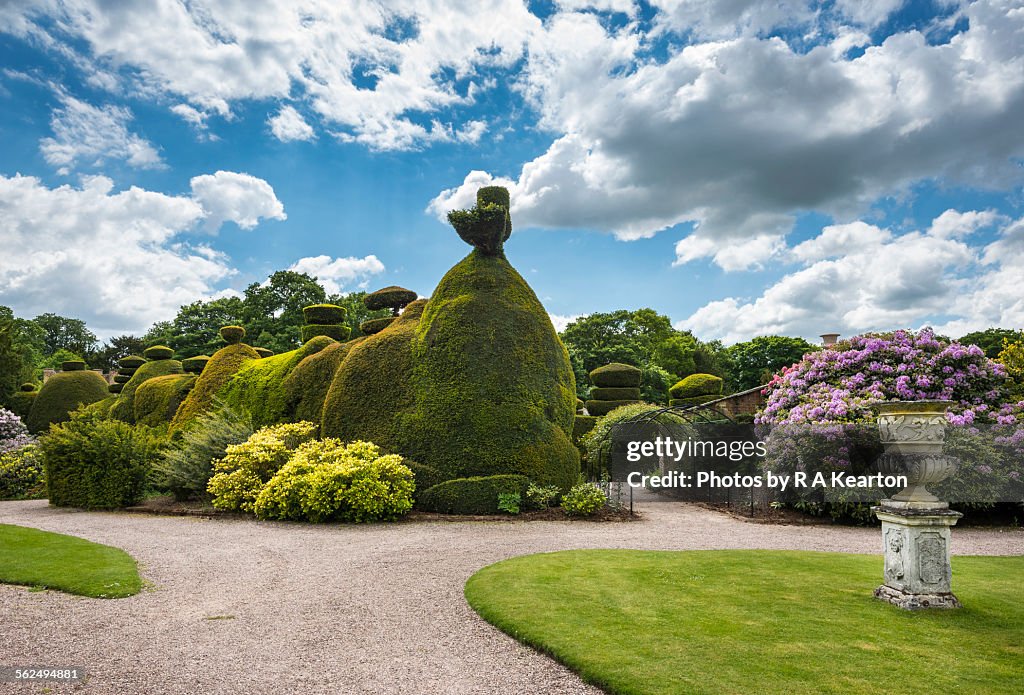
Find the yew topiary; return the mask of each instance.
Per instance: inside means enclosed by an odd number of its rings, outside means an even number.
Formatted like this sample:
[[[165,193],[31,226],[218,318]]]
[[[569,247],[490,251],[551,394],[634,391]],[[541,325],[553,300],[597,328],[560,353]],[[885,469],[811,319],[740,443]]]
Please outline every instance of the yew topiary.
[[[670,394],[673,399],[683,399],[700,396],[720,396],[723,391],[723,378],[714,375],[701,373],[689,375],[670,388]]]
[[[376,334],[384,330],[396,320],[396,317],[385,317],[366,320],[360,324],[359,329],[362,334],[367,336]]]
[[[485,255],[492,256],[503,256],[503,243],[510,237],[512,230],[509,195],[507,189],[500,187],[484,187],[477,191],[477,205],[469,210],[456,210],[448,213],[448,220],[462,239]]]
[[[237,343],[228,345],[213,354],[202,373],[198,377],[194,387],[180,406],[171,423],[170,431],[174,432],[185,427],[200,413],[211,410],[217,394],[238,370],[251,361],[260,359],[258,353],[248,345]]]
[[[130,370],[130,373],[119,372],[114,378],[114,382],[118,384],[125,384],[129,382],[134,374],[135,370]]]
[[[147,360],[143,357],[135,355],[130,355],[117,361],[119,366],[122,370],[134,370],[146,363]]]
[[[595,369],[589,373],[590,380],[594,386],[603,388],[620,387],[640,387],[642,372],[639,368],[630,365],[619,363],[611,363]]]
[[[230,325],[219,328],[219,333],[222,339],[230,345],[240,344],[246,334],[245,327]]]
[[[324,403],[336,372],[350,349],[366,339],[361,337],[345,343],[334,342],[318,352],[303,359],[284,380],[283,384],[288,412],[298,421],[304,420],[318,423],[322,422]]]
[[[684,398],[674,398],[669,400],[669,405],[673,407],[690,407],[717,400],[721,397],[718,395],[710,394],[708,395],[695,396]]]
[[[162,345],[149,346],[144,350],[143,354],[146,359],[150,361],[165,360],[169,360],[173,358],[174,352],[172,348]]]
[[[351,328],[347,325],[339,324],[330,325],[312,324],[308,324],[301,327],[300,331],[301,335],[301,339],[303,343],[307,342],[319,336],[324,336],[339,342],[343,342],[347,340],[351,332]]]
[[[131,424],[135,422],[135,405],[134,400],[137,389],[146,381],[153,378],[184,373],[180,361],[169,359],[160,359],[147,362],[135,370],[129,381],[125,383],[120,393],[118,401],[110,410],[110,416]]]
[[[185,372],[198,375],[202,373],[211,358],[205,355],[200,355],[182,360],[182,366]]]
[[[111,384],[108,387],[108,391],[113,394],[119,394],[123,391],[124,383],[114,381],[116,382]]]
[[[103,377],[95,372],[86,370],[57,372],[45,382],[32,403],[26,422],[31,433],[47,432],[51,424],[69,421],[70,413],[82,405],[90,404],[104,399],[109,395],[107,383]]]
[[[86,363],[82,360],[70,360],[62,362],[61,370],[64,372],[81,371],[86,369]]]
[[[636,401],[641,399],[641,392],[639,387],[595,387],[591,389],[590,396],[592,400],[606,401],[613,400],[629,400]]]
[[[267,348],[259,347],[255,347],[254,349],[260,356],[263,359],[276,355],[274,351]]]
[[[169,423],[173,418],[178,408],[193,387],[197,378],[194,374],[171,374],[148,379],[137,388],[134,395],[134,423],[154,427]]]
[[[386,309],[391,309],[393,317],[400,315],[401,309],[417,299],[417,292],[396,286],[389,286],[366,295],[363,300],[364,305],[371,311]]]
[[[344,322],[347,316],[347,310],[343,307],[332,304],[318,304],[308,306],[303,308],[303,316],[306,324],[325,325],[331,325],[340,324]]]

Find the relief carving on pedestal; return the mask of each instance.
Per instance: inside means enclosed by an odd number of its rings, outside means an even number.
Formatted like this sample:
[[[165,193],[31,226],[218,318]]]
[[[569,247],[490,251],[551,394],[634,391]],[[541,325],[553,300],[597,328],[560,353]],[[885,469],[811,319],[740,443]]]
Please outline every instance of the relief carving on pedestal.
[[[928,584],[939,584],[945,580],[946,554],[945,538],[936,533],[927,533],[921,535],[917,540],[917,545],[919,561],[919,577],[922,582]]]
[[[902,552],[905,540],[903,530],[895,528],[889,528],[885,536],[887,562],[886,573],[886,578],[890,581],[895,581],[902,580],[905,574]]]

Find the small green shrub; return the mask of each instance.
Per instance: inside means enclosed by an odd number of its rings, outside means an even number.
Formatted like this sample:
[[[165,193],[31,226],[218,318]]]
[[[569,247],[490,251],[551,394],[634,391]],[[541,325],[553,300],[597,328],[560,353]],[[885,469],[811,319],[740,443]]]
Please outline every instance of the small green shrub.
[[[413,474],[398,455],[381,455],[379,448],[369,442],[354,442],[347,445],[335,438],[321,441],[310,441],[299,446],[287,462],[261,490],[255,502],[255,511],[258,518],[306,520],[316,523],[332,520],[355,522],[365,522],[394,519],[411,510],[415,484]]]
[[[581,483],[571,488],[562,498],[561,507],[568,516],[591,516],[604,507],[608,501],[605,494],[598,486],[592,483]]]
[[[699,373],[689,375],[671,387],[670,394],[673,399],[685,399],[694,397],[711,395],[718,396],[723,393],[723,378],[714,375]]]
[[[219,329],[219,335],[224,341],[230,345],[240,344],[246,334],[245,328],[241,326],[230,325],[228,326],[224,326]]]
[[[340,324],[345,321],[347,314],[347,310],[343,307],[332,304],[317,304],[304,307],[302,311],[304,319],[306,324],[327,325]]]
[[[391,309],[394,316],[398,316],[401,308],[416,300],[418,296],[416,292],[396,286],[390,286],[365,295],[363,301],[364,305],[371,311],[386,309]]]
[[[347,340],[351,332],[351,328],[347,325],[343,324],[322,325],[318,324],[309,324],[301,326],[301,341],[305,343],[319,336],[325,336],[339,342],[343,342]]]
[[[47,431],[51,424],[68,421],[71,413],[81,406],[105,399],[109,395],[108,384],[101,375],[91,371],[57,372],[46,381],[34,401],[25,422],[31,433],[41,433]]]
[[[263,487],[289,459],[293,451],[301,444],[311,439],[316,431],[316,425],[308,422],[300,422],[275,425],[259,429],[242,444],[227,446],[224,457],[213,463],[214,474],[207,485],[207,491],[213,496],[212,503],[217,508],[232,511],[253,512],[256,499]]]
[[[431,487],[421,494],[418,501],[419,506],[428,511],[450,514],[496,514],[500,511],[498,507],[498,495],[512,493],[525,496],[530,483],[526,476],[506,474],[501,475],[465,478],[450,480]]]
[[[367,336],[376,334],[384,330],[396,320],[395,317],[386,317],[384,318],[375,318],[364,321],[359,325],[359,329],[362,334]]]
[[[520,512],[520,506],[522,502],[521,494],[515,492],[510,493],[499,493],[497,506],[499,511],[513,515],[518,515]]]
[[[637,400],[619,400],[615,401],[593,400],[587,400],[586,405],[587,411],[593,416],[603,416],[620,407],[641,402]]]
[[[690,407],[717,400],[722,397],[718,395],[703,395],[684,398],[674,398],[669,400],[669,405],[673,407]]]
[[[531,483],[527,489],[525,500],[528,507],[534,509],[548,509],[556,504],[561,494],[560,490],[555,486],[538,486]]]
[[[589,373],[590,380],[594,386],[606,388],[615,387],[641,387],[642,370],[630,365],[619,363],[612,363],[595,369]]]
[[[46,497],[46,488],[45,471],[37,445],[31,444],[12,451],[0,453],[0,500],[37,499]]]
[[[590,399],[600,401],[637,401],[641,399],[641,391],[639,387],[593,387],[590,392]]]
[[[217,400],[211,412],[202,413],[191,422],[188,428],[175,437],[171,444],[154,463],[151,481],[156,489],[169,492],[178,500],[202,500],[208,498],[207,485],[213,473],[213,461],[224,457],[229,446],[243,443],[254,433],[251,418],[247,413],[235,410]]]
[[[141,499],[149,470],[160,453],[161,439],[158,433],[144,426],[132,426],[117,420],[105,420],[91,414],[81,414],[65,423],[53,426],[39,444],[51,505],[94,509],[112,509],[133,505]]]
[[[143,355],[148,361],[167,360],[173,359],[174,351],[169,347],[162,345],[157,345],[155,346],[150,346],[144,350]]]

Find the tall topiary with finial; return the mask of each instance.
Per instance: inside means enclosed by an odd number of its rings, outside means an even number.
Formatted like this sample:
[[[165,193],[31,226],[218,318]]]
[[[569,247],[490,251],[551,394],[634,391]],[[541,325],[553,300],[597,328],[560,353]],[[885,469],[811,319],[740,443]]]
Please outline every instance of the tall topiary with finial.
[[[390,309],[392,313],[391,317],[373,318],[361,323],[359,327],[361,333],[368,336],[381,332],[393,323],[400,314],[403,308],[417,299],[418,293],[398,286],[389,286],[366,295],[363,299],[364,305],[371,311]]]
[[[170,426],[171,432],[186,428],[198,414],[211,410],[218,393],[239,370],[251,361],[261,359],[259,353],[250,346],[241,342],[247,333],[242,326],[225,326],[220,329],[220,336],[228,344],[213,354],[206,363],[196,380],[194,385],[176,412]]]
[[[449,222],[464,241],[486,255],[491,256],[503,255],[503,245],[513,232],[510,213],[510,198],[508,190],[503,187],[491,186],[477,189],[477,205],[469,210],[453,210],[448,215]]]
[[[343,307],[332,304],[318,304],[308,306],[303,308],[303,316],[306,324],[301,327],[301,341],[305,343],[319,336],[326,336],[336,341],[343,342],[347,340],[352,329],[344,323],[347,315],[347,310]]]

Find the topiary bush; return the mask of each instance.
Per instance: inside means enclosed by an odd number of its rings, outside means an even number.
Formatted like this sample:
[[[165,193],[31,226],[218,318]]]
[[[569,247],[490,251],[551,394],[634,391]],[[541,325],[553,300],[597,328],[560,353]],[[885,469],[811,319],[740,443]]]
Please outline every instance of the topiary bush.
[[[589,378],[594,386],[605,388],[626,387],[639,388],[641,384],[642,370],[634,366],[620,363],[612,363],[596,368],[589,373]]]
[[[336,372],[350,349],[361,342],[365,338],[359,338],[346,343],[334,342],[320,351],[303,359],[284,380],[283,384],[287,410],[293,419],[310,421],[318,423],[322,422],[324,403]]]
[[[503,244],[511,236],[512,226],[510,214],[510,197],[506,188],[493,186],[481,188],[477,192],[477,205],[469,210],[453,210],[448,215],[448,220],[461,238],[483,254],[490,256],[498,256],[503,254]]]
[[[93,415],[80,415],[67,422],[55,425],[39,445],[44,466],[50,503],[56,506],[67,506],[91,509],[113,509],[133,505],[141,499],[150,467],[160,452],[160,438],[151,429],[141,426],[132,426],[117,420],[105,420]]]
[[[194,386],[197,377],[193,374],[170,374],[149,379],[137,387],[134,396],[134,422],[153,427],[169,424],[180,406]]]
[[[562,496],[561,507],[568,516],[592,516],[607,504],[607,498],[603,490],[593,483],[579,483]]]
[[[401,309],[416,300],[418,296],[416,292],[396,286],[390,286],[368,294],[362,300],[367,309],[375,311],[389,308],[392,312],[392,317],[396,317],[401,313]],[[370,335],[365,330],[365,334]]]
[[[594,416],[603,416],[622,406],[638,403],[640,401],[634,400],[602,401],[601,400],[588,400],[586,403],[587,412]]]
[[[259,429],[243,443],[227,447],[224,457],[213,462],[214,475],[208,481],[207,490],[212,496],[212,503],[216,508],[233,511],[253,512],[256,499],[263,487],[289,459],[292,453],[301,444],[312,439],[316,431],[316,425],[308,422],[300,422],[275,425]]]
[[[124,383],[116,382],[109,385],[108,388],[109,393],[117,395],[121,393],[124,387]]]
[[[162,345],[157,345],[155,346],[150,346],[144,350],[143,355],[147,360],[152,361],[169,360],[173,358],[174,352],[172,348]]]
[[[230,325],[228,326],[224,326],[219,329],[219,335],[224,341],[230,345],[240,344],[246,334],[245,328],[241,326]]]
[[[40,499],[46,497],[46,485],[45,472],[37,445],[32,444],[10,451],[0,451],[0,500]]]
[[[160,359],[146,362],[136,369],[130,380],[124,384],[117,401],[110,409],[110,416],[131,424],[135,422],[135,395],[140,386],[148,380],[162,376],[183,374],[183,369],[180,361],[169,359]],[[158,354],[166,354],[162,352]]]
[[[120,372],[114,377],[114,383],[119,384],[125,384],[129,382],[134,374],[134,370],[130,370],[130,373]]]
[[[218,396],[230,407],[250,413],[255,428],[286,421],[291,418],[284,381],[302,360],[321,351],[336,342],[325,336],[319,336],[305,343],[299,349],[244,364],[228,381]]]
[[[201,413],[211,410],[218,393],[237,371],[252,360],[259,360],[259,355],[250,346],[243,344],[230,344],[216,352],[210,359],[203,371],[198,377],[192,390],[181,404],[171,423],[170,432],[180,431]]]
[[[92,371],[70,371],[53,374],[43,385],[33,403],[25,423],[33,434],[47,431],[51,424],[65,422],[70,418],[70,414],[79,407],[102,400],[109,395],[108,384],[102,376]]]
[[[10,410],[16,414],[22,421],[26,420],[38,392],[34,384],[26,383],[21,385],[20,390],[12,394],[9,399]]]
[[[61,363],[61,370],[65,372],[80,371],[85,370],[87,366],[83,360],[68,360]]]
[[[306,324],[327,325],[341,324],[345,321],[347,314],[347,310],[343,307],[332,304],[317,304],[304,307],[302,311]]]
[[[135,355],[130,355],[117,361],[119,366],[122,370],[134,370],[146,363],[147,360],[143,357]]]
[[[302,342],[307,342],[317,337],[322,336],[327,337],[339,342],[343,342],[347,340],[351,332],[351,328],[347,325],[341,324],[329,325],[309,324],[301,327],[300,331]]]
[[[302,444],[261,490],[254,504],[256,516],[266,519],[305,520],[317,523],[327,521],[365,522],[394,519],[409,511],[413,506],[414,476],[398,455],[381,455],[379,448],[368,442],[354,442],[347,445],[336,438],[321,441],[310,441]]]
[[[600,401],[637,401],[641,399],[641,389],[638,387],[593,387],[590,392],[590,399]]]
[[[696,373],[684,378],[671,387],[670,394],[673,399],[683,399],[711,395],[718,397],[723,393],[723,378],[710,374]]]
[[[237,411],[216,400],[213,411],[199,414],[184,431],[179,433],[154,464],[151,477],[154,488],[171,493],[178,500],[208,500],[207,485],[213,474],[213,461],[224,457],[228,446],[244,443],[255,432],[248,413]]]
[[[575,415],[572,437],[573,442],[578,444],[584,435],[591,431],[595,426],[599,418],[598,416],[586,415]]]
[[[187,373],[198,375],[202,373],[211,358],[205,355],[200,355],[181,360],[183,370]]]
[[[275,355],[274,351],[267,348],[259,347],[255,347],[254,349],[262,360]]]
[[[500,494],[518,494],[524,498],[531,483],[525,475],[500,475],[454,479],[436,485],[422,492],[419,497],[416,505],[427,511],[448,514],[459,514],[482,515],[499,513],[498,503]]]
[[[392,324],[396,319],[396,317],[387,317],[383,318],[377,318],[364,321],[359,325],[359,329],[362,334],[367,336],[376,334],[384,330]]]

